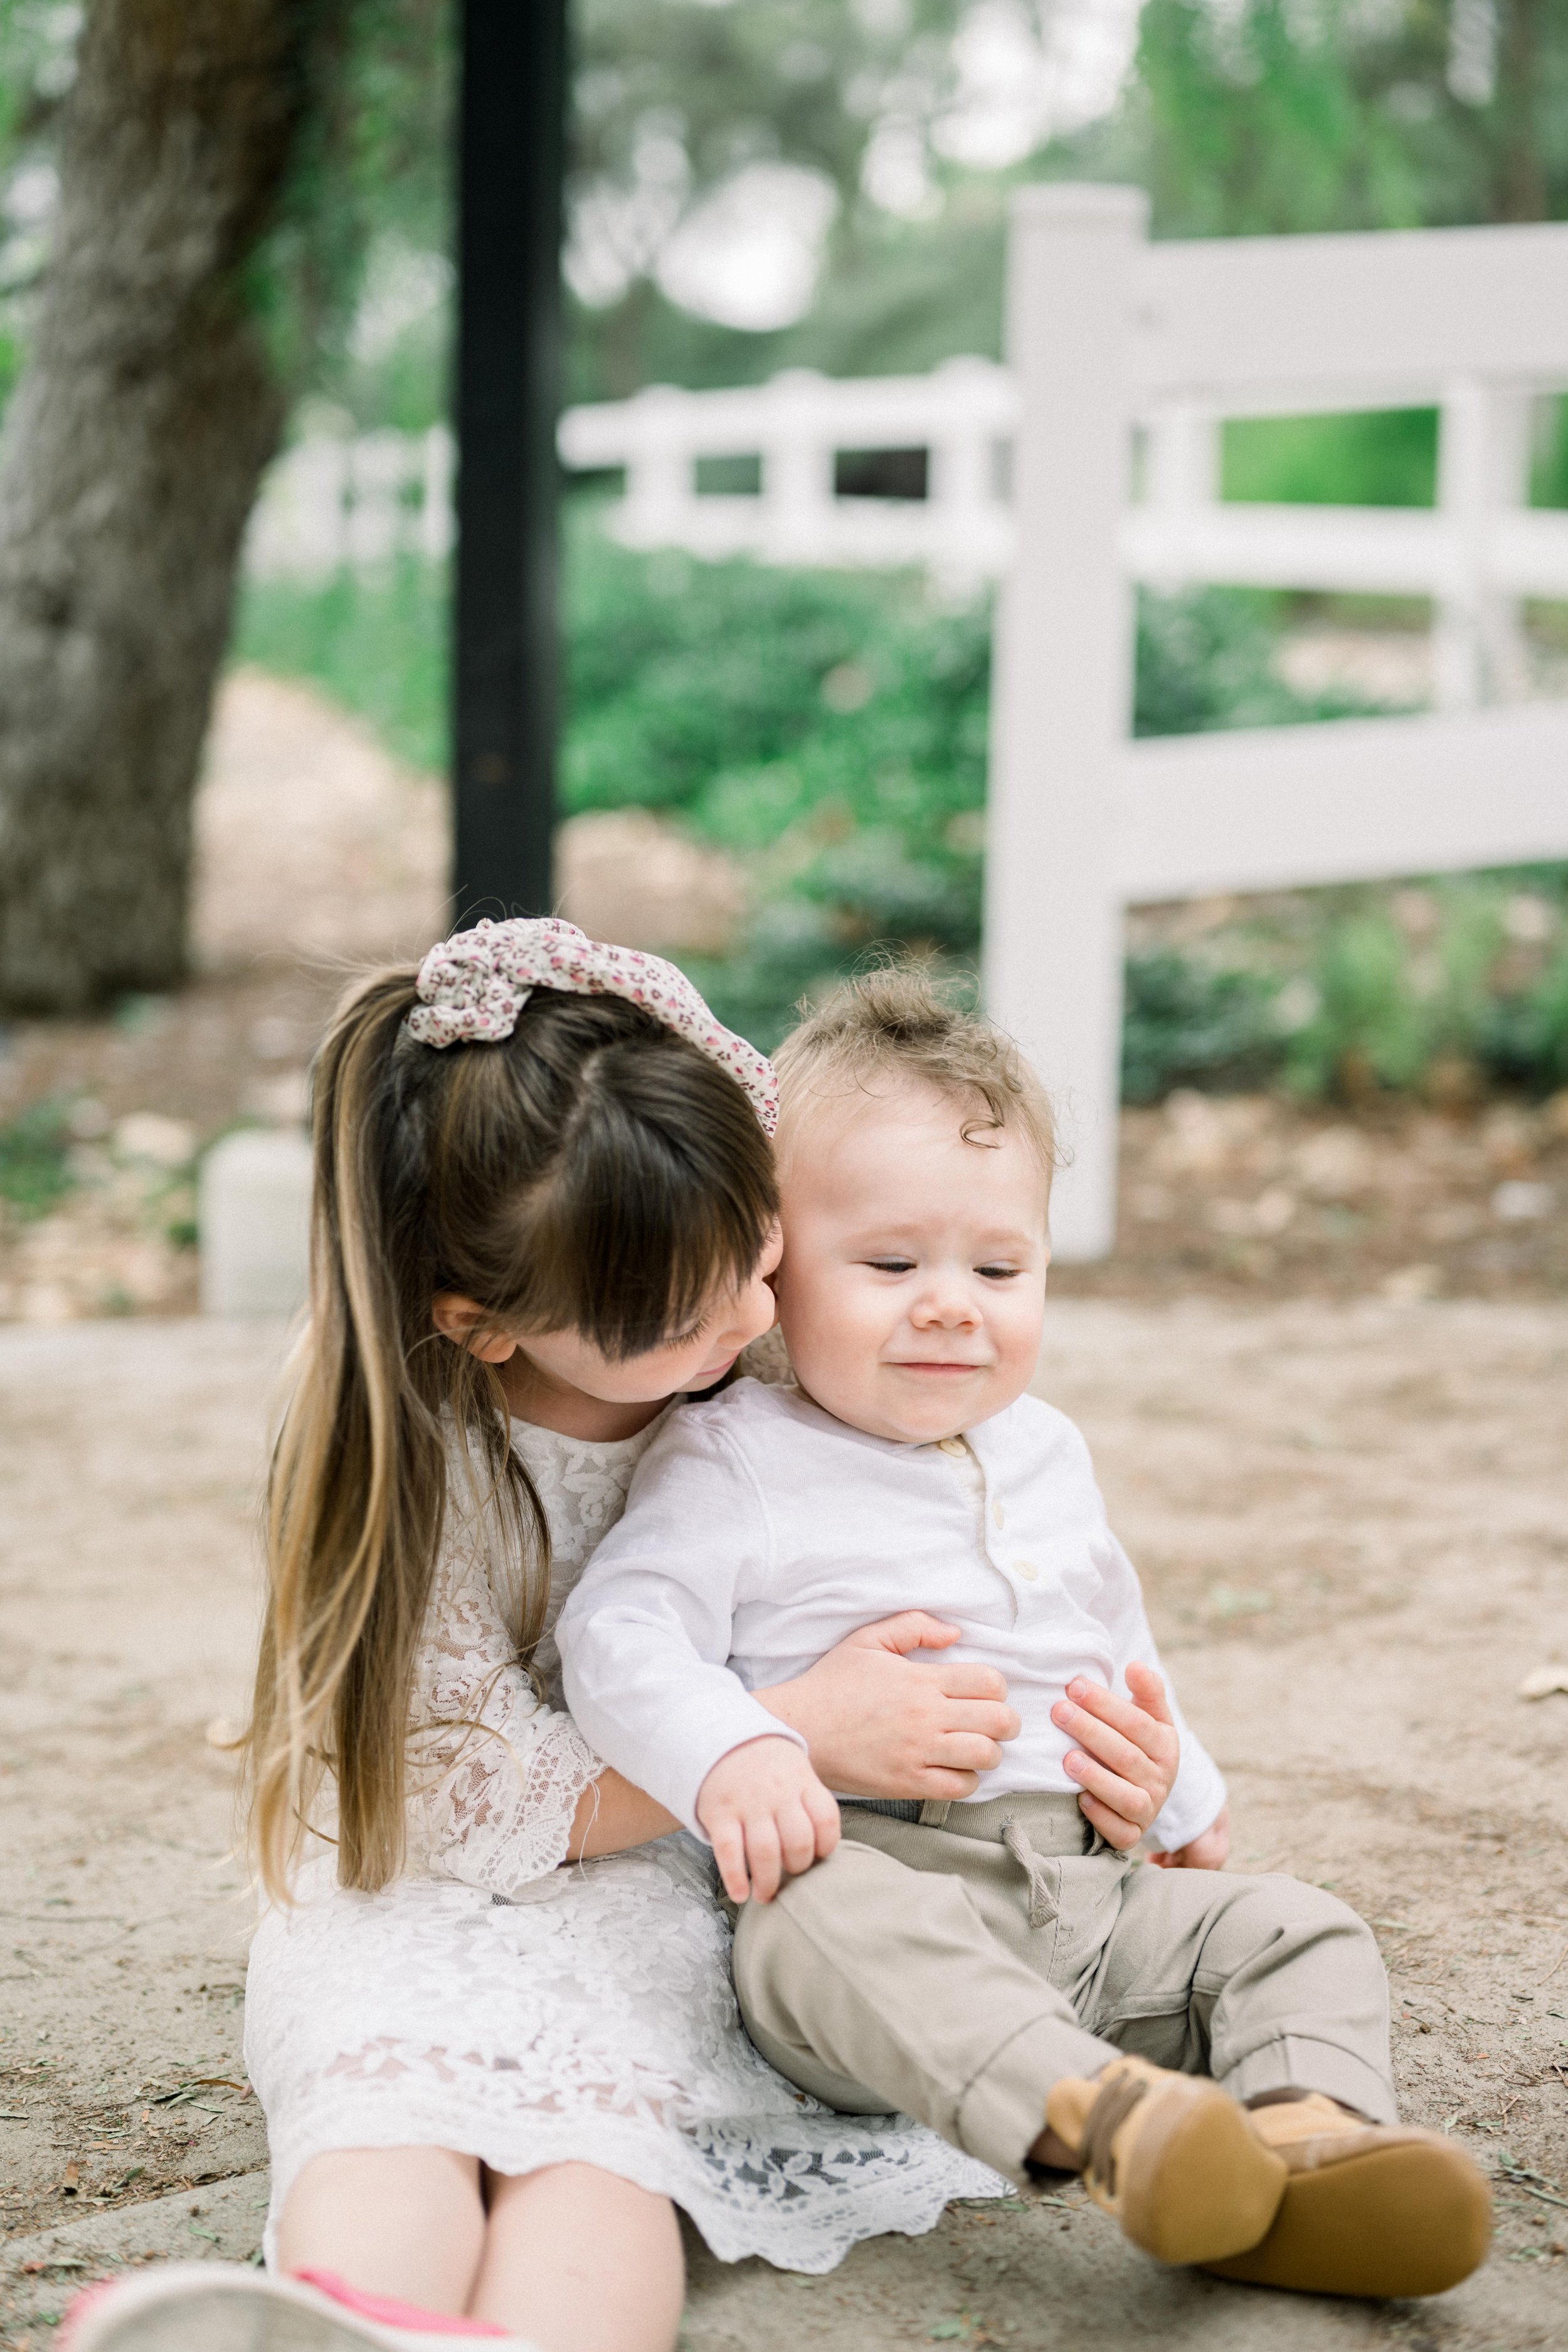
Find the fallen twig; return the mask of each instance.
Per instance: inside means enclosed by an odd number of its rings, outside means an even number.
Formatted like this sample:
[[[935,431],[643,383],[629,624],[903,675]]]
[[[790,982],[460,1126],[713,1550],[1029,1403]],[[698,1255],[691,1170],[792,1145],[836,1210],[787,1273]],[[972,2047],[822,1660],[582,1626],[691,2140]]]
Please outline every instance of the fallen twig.
[[[1546,2177],[1535,2173],[1529,2168],[1502,2161],[1495,2178],[1543,2202],[1568,2210],[1568,2198],[1552,2192],[1558,2187],[1554,2181],[1545,2186],[1533,2185],[1546,2180]]]

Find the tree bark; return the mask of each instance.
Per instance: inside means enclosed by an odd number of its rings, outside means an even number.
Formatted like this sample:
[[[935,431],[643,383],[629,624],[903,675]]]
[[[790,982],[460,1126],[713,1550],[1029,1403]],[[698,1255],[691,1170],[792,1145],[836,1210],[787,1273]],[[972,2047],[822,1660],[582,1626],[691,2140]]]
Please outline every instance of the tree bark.
[[[166,990],[184,972],[193,793],[215,679],[226,644],[241,540],[261,472],[279,441],[285,403],[247,296],[247,273],[273,219],[310,98],[313,47],[327,0],[91,0],[61,133],[59,215],[30,358],[0,439],[0,1002],[20,1010],[78,1012],[125,990]]]

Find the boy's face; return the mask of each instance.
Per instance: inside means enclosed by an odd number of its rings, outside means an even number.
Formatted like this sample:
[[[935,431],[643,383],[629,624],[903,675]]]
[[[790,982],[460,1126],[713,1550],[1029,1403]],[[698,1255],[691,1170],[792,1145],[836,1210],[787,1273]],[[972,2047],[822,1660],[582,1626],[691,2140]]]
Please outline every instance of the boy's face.
[[[1005,1408],[1023,1392],[1037,1368],[1047,1261],[1047,1183],[1026,1139],[1015,1129],[977,1129],[973,1143],[962,1136],[968,1108],[918,1082],[876,1096],[857,1092],[807,1101],[784,1126],[780,1156],[784,1249],[775,1283],[781,1325],[799,1381],[815,1402],[856,1428],[897,1442],[927,1443],[963,1432]]]

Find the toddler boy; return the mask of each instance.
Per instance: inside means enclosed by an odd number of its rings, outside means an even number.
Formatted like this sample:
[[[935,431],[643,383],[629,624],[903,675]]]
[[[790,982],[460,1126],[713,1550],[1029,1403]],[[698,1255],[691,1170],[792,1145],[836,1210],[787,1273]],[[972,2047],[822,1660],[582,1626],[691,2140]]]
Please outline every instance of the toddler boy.
[[[1094,2197],[1148,2252],[1263,2284],[1360,2294],[1426,2294],[1451,2285],[1481,2261],[1489,2235],[1489,2193],[1469,2159],[1440,2136],[1398,2125],[1388,2063],[1386,1981],[1372,1934],[1332,1895],[1287,1878],[1145,1866],[1110,1846],[1086,1816],[1056,1717],[1075,1676],[1128,1690],[1128,1668],[1155,1660],[1135,1572],[1108,1528],[1081,1436],[1027,1391],[1041,1341],[1052,1143],[1048,1106],[1037,1079],[1000,1033],[946,1006],[918,975],[883,972],[849,987],[801,1026],[779,1055],[784,1252],[776,1289],[795,1383],[775,1389],[751,1380],[675,1412],[637,1468],[625,1517],[597,1550],[559,1626],[567,1702],[597,1751],[711,1842],[736,1916],[735,1982],[745,2021],[763,2053],[798,2085],[844,2111],[906,2110],[1016,2180],[1030,2160],[1079,2166]],[[971,1798],[949,1803],[843,1801],[843,1829],[798,1740],[749,1693],[788,1680],[866,1622],[914,1607],[960,1626],[955,1655],[999,1668],[1021,1728]],[[1181,1720],[1181,1759],[1152,1827],[1155,1845],[1188,1864],[1223,1862],[1224,1782]]]

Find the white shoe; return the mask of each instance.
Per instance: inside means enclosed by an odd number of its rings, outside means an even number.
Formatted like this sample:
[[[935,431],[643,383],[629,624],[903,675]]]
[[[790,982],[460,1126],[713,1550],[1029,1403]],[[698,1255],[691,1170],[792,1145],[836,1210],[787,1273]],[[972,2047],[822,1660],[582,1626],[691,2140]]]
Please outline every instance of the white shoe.
[[[68,2313],[58,2352],[456,2352],[463,2345],[484,2346],[489,2352],[534,2352],[534,2348],[487,2323],[430,2314],[343,2288],[342,2299],[300,2279],[273,2277],[255,2267],[210,2263],[165,2265],[87,2290]]]

